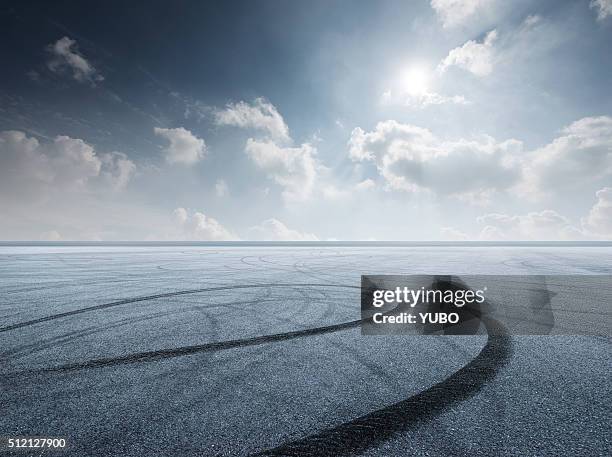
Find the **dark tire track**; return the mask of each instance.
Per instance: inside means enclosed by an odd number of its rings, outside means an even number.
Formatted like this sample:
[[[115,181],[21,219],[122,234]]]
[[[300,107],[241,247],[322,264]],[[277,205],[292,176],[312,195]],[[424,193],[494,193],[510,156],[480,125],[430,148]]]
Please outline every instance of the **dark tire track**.
[[[398,433],[405,432],[435,417],[449,408],[474,396],[486,386],[510,360],[512,353],[512,345],[511,338],[504,326],[494,319],[481,316],[481,320],[487,329],[488,335],[487,342],[478,355],[469,363],[444,380],[413,396],[401,401],[332,428],[327,429],[316,434],[263,451],[251,456],[314,456],[318,457],[355,455],[382,443]]]
[[[135,353],[117,357],[95,359],[83,362],[33,370],[26,370],[14,373],[5,373],[4,377],[50,372],[60,372],[105,367],[143,362],[149,362],[199,353],[213,352],[223,350],[253,346],[273,342],[284,341],[299,338],[330,333],[357,327],[367,319],[352,321],[326,326],[249,338],[180,347]]]
[[[336,284],[304,283],[272,283],[268,284],[247,284],[184,290],[124,299],[108,303],[97,305],[56,314],[22,322],[2,327],[0,327],[0,333],[17,329],[53,320],[80,314],[139,302],[163,298],[207,292],[252,288],[275,287],[331,287],[359,289],[359,286]]]
[[[74,341],[76,339],[89,336],[127,325],[158,319],[159,317],[172,315],[176,311],[167,311],[147,315],[143,317],[133,317],[120,320],[109,325],[99,326],[93,326],[77,331],[73,331],[40,341],[29,344],[16,347],[0,353],[0,362],[17,359],[41,351]]]
[[[330,333],[359,326],[366,318],[342,323],[301,330],[226,341],[186,346],[127,354],[122,356],[94,359],[82,362],[32,370],[27,370],[11,373],[7,373],[3,376],[10,377],[37,373],[69,371],[144,362],[148,362],[200,353],[204,353],[241,347],[245,347],[321,334]],[[228,290],[240,288],[261,288],[282,287],[294,288],[298,286],[305,287],[333,287],[355,289],[360,289],[359,286],[332,284],[304,284],[283,283],[281,284],[267,284],[224,286],[202,289],[195,289],[123,300],[93,307],[86,308],[17,324],[11,327],[17,328],[71,315],[145,300],[210,291]],[[13,328],[5,327],[5,329],[11,330]]]

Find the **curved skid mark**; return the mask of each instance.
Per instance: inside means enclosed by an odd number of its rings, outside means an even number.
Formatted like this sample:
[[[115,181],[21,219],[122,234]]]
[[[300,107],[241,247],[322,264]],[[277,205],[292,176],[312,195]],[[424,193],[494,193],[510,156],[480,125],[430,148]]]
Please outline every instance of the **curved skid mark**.
[[[511,339],[503,325],[489,317],[479,316],[488,331],[487,342],[476,358],[443,381],[411,397],[353,420],[310,436],[269,449],[254,455],[267,456],[336,456],[359,453],[387,440],[397,433],[411,429],[431,419],[453,405],[471,398],[486,386],[509,360],[512,353]],[[50,372],[59,372],[152,361],[192,354],[252,346],[261,344],[335,332],[360,326],[362,319],[334,325],[257,337],[137,353],[111,358],[94,359],[89,361],[9,374],[16,375]],[[55,315],[6,327],[0,329],[4,331],[75,314],[141,301],[202,292],[257,287],[294,287],[298,286],[359,288],[360,287],[332,284],[254,284],[249,285],[226,286],[180,291],[122,300]]]
[[[117,301],[69,311],[6,326],[0,328],[0,333],[17,329],[61,318],[123,305],[157,299],[192,294],[215,291],[252,288],[265,287],[299,287],[303,286],[318,287],[329,287],[350,288],[359,289],[360,287],[356,286],[337,284],[294,283],[282,283],[276,284],[273,283],[269,284],[257,284],[222,286],[207,288],[185,290],[132,298],[124,299]]]
[[[0,353],[0,361],[11,360],[17,359],[37,352],[72,342],[76,339],[89,336],[113,329],[119,328],[123,326],[147,321],[156,319],[160,317],[173,314],[176,311],[168,311],[166,312],[160,312],[141,317],[135,317],[122,319],[105,326],[93,326],[77,331],[73,331],[54,337],[26,345],[16,347],[7,351]]]
[[[53,367],[3,374],[7,377],[48,372],[60,372],[103,367],[142,362],[148,362],[200,353],[210,352],[258,345],[266,343],[282,341],[334,332],[357,327],[362,323],[362,319],[333,325],[275,334],[259,336],[250,338],[179,347],[170,349],[165,349],[135,353],[117,357],[95,359],[80,363],[68,364]]]
[[[476,357],[469,363],[446,379],[411,397],[353,420],[310,436],[252,455],[257,456],[335,456],[352,455],[362,452],[387,440],[397,433],[404,432],[429,420],[456,404],[471,398],[486,386],[509,360],[512,354],[512,346],[511,339],[502,324],[492,319],[482,317],[488,332],[487,343]]]

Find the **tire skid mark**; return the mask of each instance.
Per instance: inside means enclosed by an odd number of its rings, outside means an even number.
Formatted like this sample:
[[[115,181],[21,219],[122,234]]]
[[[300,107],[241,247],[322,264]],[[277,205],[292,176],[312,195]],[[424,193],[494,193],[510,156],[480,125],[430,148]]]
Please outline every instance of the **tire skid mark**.
[[[29,370],[3,374],[7,377],[46,372],[68,371],[91,368],[160,360],[198,353],[214,352],[221,350],[257,345],[271,342],[287,340],[303,337],[334,332],[359,326],[366,319],[360,319],[343,323],[294,331],[260,336],[249,338],[186,346],[176,348],[139,352],[116,357],[93,359],[88,361],[68,364],[53,367]],[[108,305],[126,304],[131,302],[157,298],[161,295],[168,296],[214,290],[229,290],[237,288],[262,288],[266,290],[263,297],[268,298],[273,287],[280,287],[295,288],[299,286],[304,287],[333,287],[355,289],[360,289],[359,286],[335,284],[305,284],[281,283],[279,284],[264,284],[229,286],[175,292],[168,294],[159,294],[152,296],[124,300],[107,304]],[[87,311],[100,309],[100,306],[81,309]],[[55,316],[64,317],[65,313]]]
[[[72,342],[76,339],[89,336],[127,325],[149,321],[173,314],[176,311],[165,311],[146,315],[122,319],[105,326],[91,326],[81,330],[68,332],[57,336],[33,343],[16,347],[0,353],[0,361],[5,361],[17,359],[44,350]]]
[[[367,319],[360,319],[332,325],[274,334],[264,335],[255,337],[179,347],[175,348],[141,352],[115,357],[93,359],[88,361],[32,370],[26,370],[18,372],[2,374],[5,378],[32,374],[54,372],[62,372],[145,362],[149,362],[201,353],[207,353],[236,348],[240,348],[259,345],[266,343],[290,340],[304,337],[331,333],[357,327]]]
[[[453,405],[473,397],[493,379],[510,358],[512,353],[511,339],[503,325],[491,318],[479,315],[488,332],[487,343],[473,360],[444,380],[417,394],[399,402],[340,425],[296,441],[285,443],[275,448],[266,450],[254,455],[291,456],[336,456],[358,453],[387,440],[397,433],[405,431],[431,419]],[[334,332],[357,327],[364,321],[360,319],[333,325],[242,339],[136,353],[110,358],[95,359],[84,362],[6,374],[10,377],[31,374],[41,374],[49,372],[61,372],[153,361],[199,353],[245,347]],[[356,286],[330,284],[256,284],[217,287],[174,292],[123,300],[47,317],[28,322],[37,323],[70,315],[134,302],[201,292],[257,287],[294,287],[299,286],[360,288]],[[20,327],[33,324],[23,323],[15,324]]]
[[[331,287],[359,289],[359,286],[336,284],[304,283],[271,283],[269,284],[248,284],[221,286],[177,291],[145,296],[136,297],[124,299],[108,303],[87,307],[47,316],[6,326],[0,328],[0,333],[17,329],[53,320],[80,314],[138,302],[198,293],[240,289],[274,287]]]
[[[320,432],[252,455],[252,457],[273,456],[314,456],[318,457],[355,455],[384,442],[394,435],[417,427],[453,406],[474,396],[488,384],[509,361],[512,355],[512,340],[506,329],[500,322],[488,317],[480,316],[487,330],[488,334],[487,342],[477,356],[470,362],[444,380],[413,396],[340,425]]]

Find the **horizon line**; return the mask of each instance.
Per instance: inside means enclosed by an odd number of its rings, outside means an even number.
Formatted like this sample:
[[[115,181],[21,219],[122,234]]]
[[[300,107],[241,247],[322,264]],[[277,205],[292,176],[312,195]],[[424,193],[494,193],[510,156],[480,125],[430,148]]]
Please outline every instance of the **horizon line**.
[[[280,247],[284,246],[291,247],[482,247],[486,246],[511,247],[612,247],[612,240],[592,241],[548,241],[544,240],[528,241],[515,240],[511,241],[437,241],[430,240],[414,241],[401,240],[387,241],[244,241],[114,241],[19,241],[1,240],[0,247],[40,247],[101,246],[168,247],[178,246],[225,247],[256,247],[273,246]]]

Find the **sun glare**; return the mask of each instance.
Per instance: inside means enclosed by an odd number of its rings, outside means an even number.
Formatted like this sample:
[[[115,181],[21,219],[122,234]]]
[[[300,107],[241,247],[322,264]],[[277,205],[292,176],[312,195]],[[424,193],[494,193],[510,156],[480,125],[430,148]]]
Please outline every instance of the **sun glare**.
[[[403,90],[410,95],[422,95],[427,93],[429,88],[429,76],[427,71],[424,67],[414,66],[406,69],[402,72],[401,79],[401,85]]]

